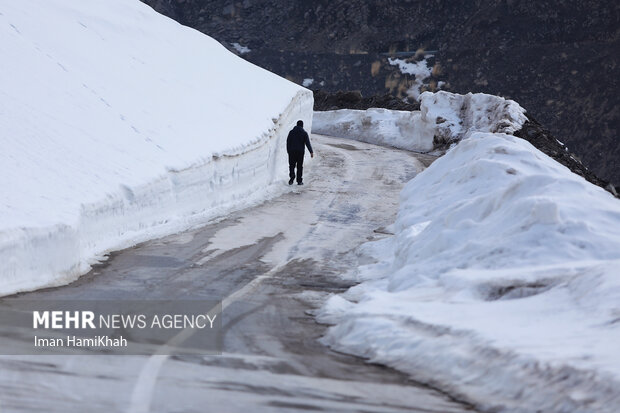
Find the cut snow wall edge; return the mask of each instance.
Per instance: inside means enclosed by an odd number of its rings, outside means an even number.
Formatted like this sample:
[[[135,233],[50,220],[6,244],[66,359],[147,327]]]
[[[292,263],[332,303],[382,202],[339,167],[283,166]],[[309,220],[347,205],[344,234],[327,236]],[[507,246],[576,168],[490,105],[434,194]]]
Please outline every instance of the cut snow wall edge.
[[[116,194],[107,194],[99,203],[82,205],[79,219],[75,227],[62,224],[44,228],[14,228],[0,232],[0,296],[70,283],[90,270],[90,266],[108,252],[125,248],[140,242],[164,236],[206,223],[210,219],[256,204],[281,192],[275,184],[281,174],[285,177],[287,168],[285,141],[290,127],[300,118],[311,130],[313,101],[312,92],[301,89],[275,121],[273,128],[263,133],[262,138],[246,146],[215,155],[208,160],[182,170],[169,170],[147,184],[131,188],[122,185]]]
[[[315,112],[315,133],[351,139],[424,153],[436,150],[443,150],[452,144],[466,138],[473,132],[484,132],[512,134],[521,129],[526,120],[525,111],[517,102],[497,96],[481,93],[460,95],[443,91],[435,92],[424,92],[420,98],[421,105],[419,111],[403,111],[374,108],[364,110],[344,109]]]

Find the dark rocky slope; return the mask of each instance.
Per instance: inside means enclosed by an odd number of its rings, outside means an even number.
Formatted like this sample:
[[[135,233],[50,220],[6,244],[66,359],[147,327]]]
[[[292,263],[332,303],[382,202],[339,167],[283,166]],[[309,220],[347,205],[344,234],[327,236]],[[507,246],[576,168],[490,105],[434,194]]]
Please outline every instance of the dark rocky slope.
[[[427,89],[433,90],[439,81],[448,82],[443,88],[457,93],[478,92],[497,94],[516,100],[571,148],[589,168],[605,179],[620,182],[620,146],[618,139],[620,116],[618,93],[620,34],[620,3],[611,1],[577,0],[475,0],[467,2],[404,0],[290,0],[142,0],[159,11],[214,37],[227,46],[235,41],[252,49],[244,58],[299,83],[305,78],[315,79],[311,88],[322,88],[328,91],[359,90],[366,96],[390,94],[401,97],[413,81],[387,62],[388,52],[417,51],[420,47],[433,53],[428,62],[435,67],[432,78],[427,80]]]
[[[582,162],[573,154],[569,150],[564,144],[557,139],[537,121],[532,117],[528,115],[528,120],[519,131],[515,132],[515,136],[519,137],[528,141],[534,146],[547,155],[568,168],[573,172],[581,176],[590,182],[603,188],[616,197],[619,197],[614,185],[606,180],[600,178],[593,172],[584,166]]]
[[[417,102],[410,103],[406,102],[401,99],[388,94],[381,96],[364,97],[359,91],[339,91],[334,93],[330,93],[320,90],[314,90],[314,111],[325,111],[343,109],[348,109],[365,110],[371,108],[384,108],[392,110],[402,110],[411,111],[420,109],[420,104]]]

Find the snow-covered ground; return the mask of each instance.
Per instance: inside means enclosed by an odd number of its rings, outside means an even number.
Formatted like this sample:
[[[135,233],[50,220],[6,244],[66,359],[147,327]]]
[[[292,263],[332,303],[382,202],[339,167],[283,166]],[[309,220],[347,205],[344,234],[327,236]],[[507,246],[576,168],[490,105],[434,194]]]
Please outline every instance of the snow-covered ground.
[[[458,141],[475,132],[493,132],[512,133],[520,129],[526,119],[524,110],[514,101],[487,94],[473,94],[461,95],[444,92],[433,93],[425,92],[420,97],[420,111],[396,111],[378,108],[373,108],[366,110],[352,110],[348,109],[314,112],[313,133],[352,139],[375,144],[391,146],[418,152],[426,152]]]
[[[298,118],[311,126],[312,93],[242,60],[210,38],[158,14],[137,0],[35,0],[2,2],[0,13],[0,53],[3,59],[0,80],[0,193],[0,295],[67,282],[86,271],[94,260],[104,252],[189,227],[232,208],[241,208],[278,191],[273,183],[287,173],[284,139]]]
[[[323,340],[331,347],[403,370],[418,380],[429,383],[471,401],[484,410],[520,412],[620,412],[620,242],[620,203],[604,190],[585,181],[532,146],[529,142],[504,133],[518,128],[519,114],[524,113],[517,105],[482,96],[459,97],[441,94],[423,96],[424,116],[445,119],[437,126],[451,136],[463,139],[404,187],[397,221],[388,229],[395,235],[363,246],[360,253],[373,261],[349,275],[362,282],[342,295],[333,295],[319,313],[320,320],[334,325]],[[482,132],[472,131],[492,122],[499,129]],[[472,102],[487,102],[476,107]],[[470,100],[465,111],[463,101]]]

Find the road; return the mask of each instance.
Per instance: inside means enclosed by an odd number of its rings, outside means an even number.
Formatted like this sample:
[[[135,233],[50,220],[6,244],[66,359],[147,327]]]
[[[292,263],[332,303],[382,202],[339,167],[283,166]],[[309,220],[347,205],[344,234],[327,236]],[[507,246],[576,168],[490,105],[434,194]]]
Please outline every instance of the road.
[[[400,187],[433,160],[429,157],[358,142],[314,135],[312,139],[317,156],[306,165],[304,187],[286,186],[284,195],[258,206],[234,213],[204,227],[149,242],[110,255],[109,259],[75,282],[67,286],[18,295],[22,299],[54,299],[209,298],[223,299],[224,354],[215,356],[0,356],[0,412],[289,412],[312,411],[339,412],[463,412],[471,409],[395,371],[351,356],[333,352],[318,341],[328,327],[316,323],[311,313],[331,294],[346,290],[352,283],[339,276],[355,268],[360,258],[354,251],[362,242],[384,236],[385,227],[395,220]]]

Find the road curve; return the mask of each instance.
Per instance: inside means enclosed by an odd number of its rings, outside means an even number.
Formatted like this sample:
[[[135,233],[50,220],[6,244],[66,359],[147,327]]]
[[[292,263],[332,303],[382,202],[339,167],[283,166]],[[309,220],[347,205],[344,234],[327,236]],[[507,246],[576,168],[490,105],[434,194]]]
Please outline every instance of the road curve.
[[[318,341],[327,327],[317,324],[311,314],[331,293],[344,291],[351,284],[338,276],[357,267],[356,247],[368,240],[383,236],[384,227],[394,221],[400,188],[433,158],[353,141],[314,135],[312,139],[317,157],[306,163],[304,187],[286,185],[286,170],[281,173],[285,194],[262,205],[231,214],[219,221],[194,230],[145,243],[110,255],[109,259],[69,286],[16,295],[24,299],[113,299],[200,298],[223,299],[224,354],[220,356],[0,356],[0,412],[149,412],[289,412],[312,411],[339,412],[459,412],[472,410],[427,387],[411,382],[404,374],[326,349]]]

